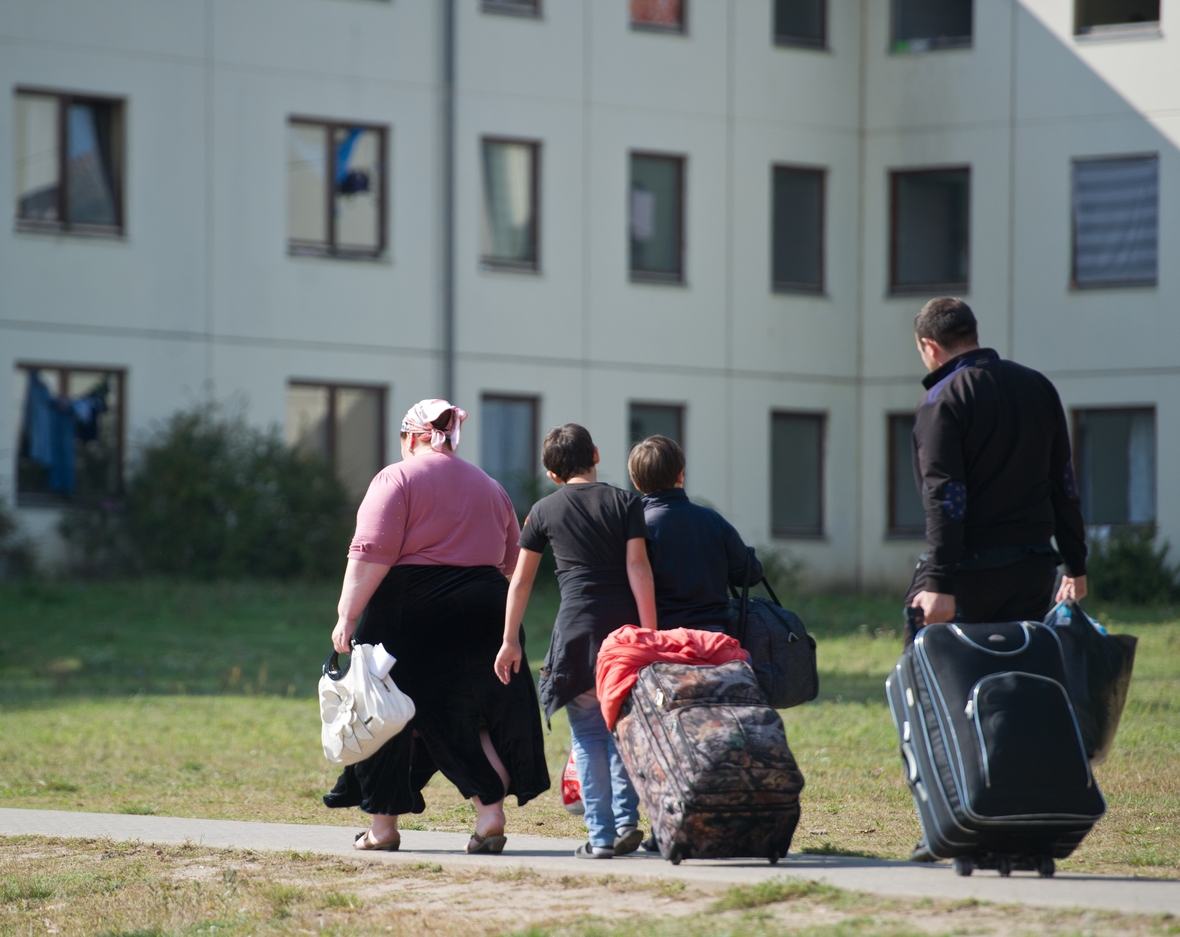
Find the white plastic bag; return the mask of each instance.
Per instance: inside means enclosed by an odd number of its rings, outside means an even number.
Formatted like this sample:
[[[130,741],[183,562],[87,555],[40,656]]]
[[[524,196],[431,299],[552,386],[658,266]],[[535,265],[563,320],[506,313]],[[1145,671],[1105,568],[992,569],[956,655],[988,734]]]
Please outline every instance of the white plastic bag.
[[[367,759],[386,742],[401,732],[416,713],[413,701],[396,686],[389,673],[395,661],[381,645],[354,644],[348,667],[342,673],[338,667],[338,658],[335,651],[325,664],[319,686],[322,744],[325,757],[332,763],[348,765]]]

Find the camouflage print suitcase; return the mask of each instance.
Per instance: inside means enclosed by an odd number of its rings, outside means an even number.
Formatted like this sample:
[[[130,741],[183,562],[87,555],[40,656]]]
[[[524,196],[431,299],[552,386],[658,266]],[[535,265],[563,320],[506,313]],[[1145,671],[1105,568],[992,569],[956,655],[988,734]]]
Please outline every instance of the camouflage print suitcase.
[[[617,746],[652,824],[663,857],[675,864],[686,858],[765,857],[773,864],[787,853],[800,815],[799,796],[805,782],[789,749],[781,717],[766,702],[751,667],[742,661],[715,666],[656,663],[643,668],[614,729]]]

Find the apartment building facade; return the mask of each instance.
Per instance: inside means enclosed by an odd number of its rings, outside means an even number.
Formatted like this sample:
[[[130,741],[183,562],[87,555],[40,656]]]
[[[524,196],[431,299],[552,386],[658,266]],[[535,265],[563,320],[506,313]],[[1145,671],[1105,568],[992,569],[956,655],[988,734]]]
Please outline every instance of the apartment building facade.
[[[1179,0],[669,0],[112,0],[0,5],[0,158],[14,218],[0,251],[0,363],[11,369],[0,395],[0,485],[47,550],[74,471],[101,471],[115,495],[137,440],[167,414],[206,399],[237,402],[257,424],[280,423],[291,443],[327,458],[355,496],[395,452],[399,416],[417,399],[446,393],[471,412],[461,453],[500,478],[523,508],[539,472],[539,436],[555,422],[584,422],[601,448],[601,477],[621,485],[632,441],[662,431],[686,446],[689,493],[725,512],[749,540],[805,559],[809,584],[878,586],[904,583],[923,544],[907,436],[923,373],[912,340],[912,316],[931,295],[963,295],[978,312],[984,344],[1052,376],[1069,411],[1087,519],[1098,526],[1157,521],[1164,536],[1180,536],[1180,505],[1170,467],[1180,387],[1180,290],[1167,263],[1180,234],[1180,61],[1168,28]]]

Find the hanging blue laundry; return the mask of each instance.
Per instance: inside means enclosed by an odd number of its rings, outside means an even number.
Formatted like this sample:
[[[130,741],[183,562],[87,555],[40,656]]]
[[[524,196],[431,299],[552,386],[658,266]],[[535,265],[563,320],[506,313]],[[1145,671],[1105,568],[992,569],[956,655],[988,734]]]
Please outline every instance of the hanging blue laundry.
[[[29,370],[26,397],[24,436],[27,444],[27,454],[30,459],[45,467],[50,467],[53,461],[53,406],[50,391],[41,381],[37,370]]]
[[[364,129],[355,127],[350,129],[347,136],[339,144],[336,155],[335,182],[337,192],[344,194],[352,194],[369,191],[369,175],[366,170],[355,168],[350,169],[349,165],[356,143]]]
[[[51,403],[52,421],[52,460],[49,466],[49,482],[51,490],[65,494],[73,493],[75,485],[75,431],[74,410],[67,399]]]
[[[71,401],[75,423],[75,433],[78,440],[85,442],[96,440],[99,434],[99,416],[108,409],[106,399],[108,391],[107,385],[104,383],[85,396]]]

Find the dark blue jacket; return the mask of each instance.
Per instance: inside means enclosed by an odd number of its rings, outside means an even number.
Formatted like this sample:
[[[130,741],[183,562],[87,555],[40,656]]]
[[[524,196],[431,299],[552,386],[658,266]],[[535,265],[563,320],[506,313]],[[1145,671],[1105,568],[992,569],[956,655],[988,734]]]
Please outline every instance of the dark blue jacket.
[[[649,554],[654,576],[658,624],[661,630],[683,627],[722,630],[726,621],[729,584],[741,589],[746,573],[747,555],[751,562],[749,573],[751,587],[763,577],[762,565],[747,548],[736,529],[715,510],[691,503],[683,488],[674,488],[643,496],[644,512],[649,532]]]

